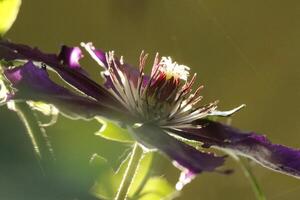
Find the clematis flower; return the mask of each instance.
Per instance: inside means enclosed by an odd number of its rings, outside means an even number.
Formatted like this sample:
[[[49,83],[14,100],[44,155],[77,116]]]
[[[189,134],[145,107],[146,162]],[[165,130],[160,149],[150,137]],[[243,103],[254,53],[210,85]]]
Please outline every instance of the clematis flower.
[[[181,169],[182,173],[178,187],[179,190],[196,175],[202,172],[208,172],[221,171],[217,168],[224,164],[226,157],[213,154],[195,148],[184,141],[196,141],[201,143],[203,149],[216,148],[228,153],[247,157],[267,168],[298,178],[300,177],[300,151],[278,144],[272,144],[265,136],[250,132],[245,132],[227,125],[211,120],[212,116],[225,117],[230,116],[241,109],[244,105],[229,111],[217,111],[217,101],[203,106],[200,95],[202,86],[193,91],[192,87],[196,79],[196,74],[189,80],[190,68],[172,61],[171,57],[161,57],[157,54],[154,60],[150,75],[146,75],[144,71],[146,64],[147,54],[142,53],[139,60],[139,69],[125,63],[123,58],[118,59],[113,51],[106,53],[96,48],[90,43],[81,45],[103,69],[102,74],[105,79],[105,83],[101,85],[92,80],[79,63],[82,53],[80,48],[63,46],[59,55],[44,53],[35,48],[6,41],[0,41],[0,59],[7,62],[3,70],[2,88],[6,88],[6,92],[2,92],[2,97],[7,103],[11,100],[18,101],[41,101],[52,105],[59,109],[65,115],[74,118],[90,119],[99,116],[112,120],[123,127],[128,128],[135,139],[139,144],[148,149],[154,149],[165,155],[174,162],[175,166]],[[72,86],[74,90],[69,89],[56,83],[48,74],[49,69],[56,72],[63,81]],[[13,63],[17,61],[22,64],[16,67]]]

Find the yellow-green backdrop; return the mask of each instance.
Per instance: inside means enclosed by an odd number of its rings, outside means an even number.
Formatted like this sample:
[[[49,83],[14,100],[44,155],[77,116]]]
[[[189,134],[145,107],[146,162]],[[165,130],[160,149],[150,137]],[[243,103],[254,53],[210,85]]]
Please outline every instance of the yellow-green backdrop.
[[[156,52],[173,57],[177,61],[191,67],[191,71],[198,73],[198,83],[206,85],[203,94],[206,102],[216,99],[220,100],[219,108],[225,110],[244,103],[248,106],[233,117],[233,125],[248,130],[253,130],[267,135],[273,142],[286,144],[295,147],[300,147],[300,103],[300,1],[294,0],[281,1],[277,0],[251,0],[246,1],[222,0],[117,0],[52,0],[48,1],[34,0],[24,0],[15,24],[6,36],[16,42],[37,46],[45,51],[58,52],[60,44],[77,45],[82,41],[92,41],[96,46],[106,50],[115,50],[117,54],[125,55],[125,60],[131,63],[137,63],[141,50],[149,51],[151,59]],[[40,199],[37,194],[45,195],[43,199],[63,199],[63,192],[59,192],[50,198],[46,185],[39,185],[40,171],[35,159],[30,143],[25,134],[22,126],[14,114],[1,107],[0,112],[1,135],[0,144],[0,195],[3,200],[26,199]],[[88,155],[96,151],[109,158],[117,158],[122,152],[124,148],[117,143],[106,142],[92,134],[100,127],[94,122],[73,121],[60,117],[57,124],[47,129],[61,163],[61,183],[55,179],[55,184],[62,184],[63,190],[75,191],[82,195],[91,183],[91,173],[88,166]],[[235,199],[250,200],[254,199],[250,185],[234,162],[227,162],[229,167],[235,168],[235,174],[228,176],[205,173],[197,178],[183,190],[180,200],[230,200]],[[296,200],[300,198],[300,184],[299,180],[269,171],[259,166],[253,166],[253,170],[269,200]],[[165,158],[157,156],[156,161],[157,165],[154,170],[163,174],[174,183],[178,177],[178,172]],[[85,61],[86,66],[94,78],[100,82],[99,67],[91,61]]]

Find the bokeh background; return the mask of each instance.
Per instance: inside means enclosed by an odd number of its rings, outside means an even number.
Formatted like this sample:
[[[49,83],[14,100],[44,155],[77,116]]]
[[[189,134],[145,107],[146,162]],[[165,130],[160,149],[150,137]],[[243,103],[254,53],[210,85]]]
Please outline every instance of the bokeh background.
[[[141,49],[149,52],[152,59],[157,51],[162,55],[172,56],[176,61],[192,67],[192,72],[198,72],[198,82],[205,85],[205,102],[220,99],[219,108],[223,110],[232,108],[243,103],[247,104],[246,108],[233,117],[233,125],[248,130],[253,130],[267,135],[273,142],[285,144],[296,148],[300,147],[299,103],[300,99],[300,0],[264,0],[239,1],[233,0],[131,0],[126,1],[118,0],[53,0],[49,1],[25,0],[22,5],[18,18],[6,37],[16,42],[37,46],[47,52],[58,52],[60,44],[77,45],[82,41],[92,41],[96,46],[106,50],[115,50],[117,54],[124,55],[127,62],[137,63]],[[93,135],[100,128],[96,122],[72,121],[60,116],[58,123],[47,129],[56,154],[59,166],[52,182],[44,179],[23,126],[14,113],[8,111],[5,107],[0,107],[1,138],[0,143],[0,196],[2,200],[57,199],[94,199],[86,192],[93,182],[94,170],[87,164],[92,153],[100,153],[116,166],[126,147],[117,143],[106,141]],[[230,200],[234,199],[253,200],[254,196],[247,180],[234,162],[228,161],[228,167],[235,168],[235,174],[228,176],[205,173],[197,178],[183,190],[180,199]],[[253,170],[269,200],[296,200],[300,198],[300,182],[296,179],[272,172],[255,165]],[[177,180],[179,172],[164,157],[156,156],[154,171],[164,175],[174,184]],[[84,63],[94,78],[100,82],[99,68],[87,59]]]

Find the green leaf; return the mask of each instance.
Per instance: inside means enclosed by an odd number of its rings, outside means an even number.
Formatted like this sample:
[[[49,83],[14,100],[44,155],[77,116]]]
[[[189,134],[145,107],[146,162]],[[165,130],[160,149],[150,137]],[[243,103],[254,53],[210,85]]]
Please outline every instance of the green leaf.
[[[127,130],[120,127],[114,123],[110,121],[106,120],[103,119],[98,117],[99,118],[96,118],[98,122],[100,122],[102,125],[101,129],[97,132],[95,134],[109,140],[126,143],[134,143],[134,140],[131,135]]]
[[[16,18],[21,4],[21,0],[0,0],[0,36],[2,36],[9,30]]]
[[[129,156],[123,161],[119,168],[116,172],[112,169],[107,160],[98,155],[94,155],[91,163],[99,169],[99,175],[97,179],[98,180],[94,185],[91,190],[94,195],[102,199],[114,199],[117,193],[120,184],[124,174],[129,161]],[[132,184],[129,192],[129,196],[133,196],[136,191],[140,188],[146,177],[149,171],[151,165],[153,153],[149,152],[144,155],[141,161],[139,169]]]
[[[175,190],[176,189],[172,186],[170,184],[165,178],[161,177],[153,177],[149,179],[143,189],[139,195],[136,199],[139,200],[157,200],[168,199],[172,199],[179,195],[179,192]]]
[[[115,189],[116,185],[114,178],[115,173],[107,161],[107,160],[100,156],[96,154],[95,154],[91,160],[91,163],[96,169],[99,172],[97,181],[92,188],[90,192],[101,199],[111,199],[115,193]]]

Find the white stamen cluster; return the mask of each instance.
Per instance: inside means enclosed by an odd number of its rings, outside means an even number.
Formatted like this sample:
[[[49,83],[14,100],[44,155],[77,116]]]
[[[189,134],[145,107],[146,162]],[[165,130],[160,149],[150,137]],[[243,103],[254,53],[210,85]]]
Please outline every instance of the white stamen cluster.
[[[190,68],[184,65],[180,65],[175,62],[172,61],[171,57],[162,57],[159,64],[159,70],[167,75],[167,79],[170,79],[172,77],[176,78],[174,79],[179,79],[187,81],[189,74],[189,72]]]

